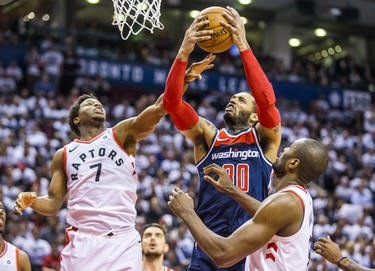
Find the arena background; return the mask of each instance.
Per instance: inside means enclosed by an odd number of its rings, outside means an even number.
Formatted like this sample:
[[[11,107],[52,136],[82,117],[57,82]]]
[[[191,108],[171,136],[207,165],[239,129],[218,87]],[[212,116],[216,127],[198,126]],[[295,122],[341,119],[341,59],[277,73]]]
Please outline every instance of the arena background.
[[[2,185],[2,200],[8,210],[8,225],[4,237],[29,253],[35,270],[39,270],[43,257],[49,254],[52,246],[61,249],[64,243],[65,208],[56,219],[42,217],[28,210],[25,216],[19,217],[13,213],[12,206],[19,191],[31,189],[45,195],[49,179],[48,165],[54,152],[73,138],[64,119],[71,103],[80,93],[93,92],[107,104],[109,113],[108,125],[135,114],[152,102],[163,90],[166,76],[185,32],[192,20],[190,12],[212,6],[234,6],[247,21],[246,28],[249,42],[274,87],[283,121],[283,146],[300,137],[310,136],[319,140],[329,149],[331,161],[327,172],[310,190],[314,197],[315,217],[314,239],[329,234],[338,242],[349,256],[365,266],[375,268],[374,217],[375,170],[375,89],[374,80],[375,58],[375,0],[254,0],[249,4],[241,4],[236,1],[204,0],[163,0],[160,19],[165,28],[151,34],[146,30],[123,41],[117,27],[112,25],[113,1],[102,0],[94,5],[85,0],[2,0],[0,4],[0,174]],[[179,185],[194,196],[197,188],[197,178],[192,158],[192,145],[177,132],[167,117],[158,127],[154,135],[140,144],[137,159],[139,177],[138,228],[148,222],[161,221],[169,225],[169,241],[171,249],[166,256],[166,262],[177,271],[185,269],[190,259],[193,240],[183,224],[170,213],[165,203],[171,187]],[[214,69],[205,73],[202,81],[192,83],[185,97],[200,113],[220,127],[224,105],[233,93],[247,89],[238,52],[233,48],[217,56]],[[338,270],[312,252],[310,270]],[[201,60],[207,54],[197,47],[190,61]],[[292,47],[293,38],[300,40],[300,45]],[[59,56],[47,58],[47,53],[52,51]],[[35,241],[41,238],[48,241],[42,245]],[[38,232],[31,233],[36,226]]]

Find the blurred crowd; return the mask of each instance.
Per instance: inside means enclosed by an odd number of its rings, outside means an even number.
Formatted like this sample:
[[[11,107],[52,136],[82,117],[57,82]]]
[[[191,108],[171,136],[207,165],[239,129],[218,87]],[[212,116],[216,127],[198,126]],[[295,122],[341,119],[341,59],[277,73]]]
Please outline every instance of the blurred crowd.
[[[105,79],[99,76],[91,77],[81,73],[76,47],[71,37],[67,37],[61,44],[47,38],[29,48],[25,68],[21,68],[15,60],[6,65],[0,64],[0,179],[1,183],[0,198],[7,210],[8,220],[4,238],[28,253],[34,271],[47,267],[57,271],[59,253],[65,242],[66,216],[66,205],[56,217],[45,217],[26,209],[22,217],[14,213],[13,206],[19,191],[34,191],[41,195],[46,194],[50,179],[49,164],[55,152],[74,138],[66,121],[71,104],[83,93],[93,93],[102,100],[107,112],[107,127],[111,126],[123,119],[136,115],[157,98],[155,94],[147,94],[116,101],[111,100],[112,85]],[[323,93],[306,108],[301,106],[297,100],[288,100],[278,97],[277,105],[282,117],[282,148],[300,137],[310,137],[319,140],[329,150],[330,160],[328,171],[309,189],[314,199],[315,219],[313,242],[319,237],[328,235],[343,248],[343,253],[360,264],[371,268],[375,268],[374,207],[375,185],[375,101],[372,102],[371,108],[365,111],[341,110],[330,103]],[[172,214],[167,205],[168,197],[172,188],[178,186],[195,198],[199,183],[193,156],[193,146],[175,128],[167,115],[159,124],[153,134],[139,144],[136,159],[137,172],[139,177],[137,209],[138,213],[137,227],[140,231],[145,223],[159,222],[169,226],[168,241],[170,248],[165,257],[165,263],[176,271],[185,270],[190,261],[194,240],[183,223]],[[349,57],[335,61],[330,67],[305,60],[295,60],[287,70],[284,64],[274,58],[259,56],[260,61],[271,80],[317,84],[344,88],[367,89],[374,81],[372,72],[368,63],[356,63]],[[222,109],[230,97],[212,91],[208,96],[191,99],[190,103],[200,115],[210,120],[218,127],[223,127]],[[140,46],[136,59],[154,65],[170,65],[175,53],[155,50]],[[218,72],[240,75],[243,71],[239,59],[228,54],[222,54],[216,62]],[[336,266],[328,263],[312,251],[310,271],[337,270]],[[1,36],[0,45],[9,45],[11,36]]]

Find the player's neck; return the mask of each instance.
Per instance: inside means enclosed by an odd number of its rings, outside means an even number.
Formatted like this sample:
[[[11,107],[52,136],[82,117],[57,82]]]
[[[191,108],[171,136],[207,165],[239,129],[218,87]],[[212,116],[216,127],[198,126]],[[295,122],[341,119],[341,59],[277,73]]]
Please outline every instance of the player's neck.
[[[80,130],[80,135],[81,133],[80,140],[87,141],[88,141],[94,138],[100,134],[101,132],[105,130],[105,128],[103,127],[82,127]]]
[[[163,258],[159,258],[151,261],[146,259],[144,259],[143,263],[143,267],[142,271],[163,271],[164,269],[163,262]]]
[[[2,254],[5,247],[5,243],[1,235],[0,238],[0,254]]]
[[[231,134],[237,134],[251,127],[247,125],[248,126],[243,125],[245,126],[227,126],[226,130],[227,129]]]
[[[296,185],[304,187],[306,186],[297,181],[288,181],[290,182],[280,183],[280,184],[277,188],[276,192],[277,192],[289,186],[294,186]]]

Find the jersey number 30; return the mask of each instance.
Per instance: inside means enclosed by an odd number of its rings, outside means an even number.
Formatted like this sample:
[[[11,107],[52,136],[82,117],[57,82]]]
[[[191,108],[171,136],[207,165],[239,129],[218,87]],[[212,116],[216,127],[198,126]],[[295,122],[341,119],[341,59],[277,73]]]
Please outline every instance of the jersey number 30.
[[[238,165],[230,164],[224,164],[222,168],[226,169],[228,174],[232,180],[233,184],[240,188],[243,192],[248,192],[249,190],[249,165],[247,164],[236,164]]]

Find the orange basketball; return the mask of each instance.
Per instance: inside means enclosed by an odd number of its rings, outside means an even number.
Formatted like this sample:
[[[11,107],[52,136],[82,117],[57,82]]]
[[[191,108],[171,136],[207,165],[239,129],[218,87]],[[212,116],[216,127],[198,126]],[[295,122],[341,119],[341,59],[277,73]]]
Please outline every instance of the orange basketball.
[[[232,36],[230,31],[220,24],[220,21],[228,22],[222,14],[226,9],[218,6],[214,6],[205,9],[201,11],[199,15],[203,15],[202,20],[209,20],[209,23],[205,25],[202,29],[209,30],[211,29],[215,32],[211,35],[211,39],[197,43],[200,48],[208,52],[213,53],[218,53],[223,52],[229,49],[233,44]]]

